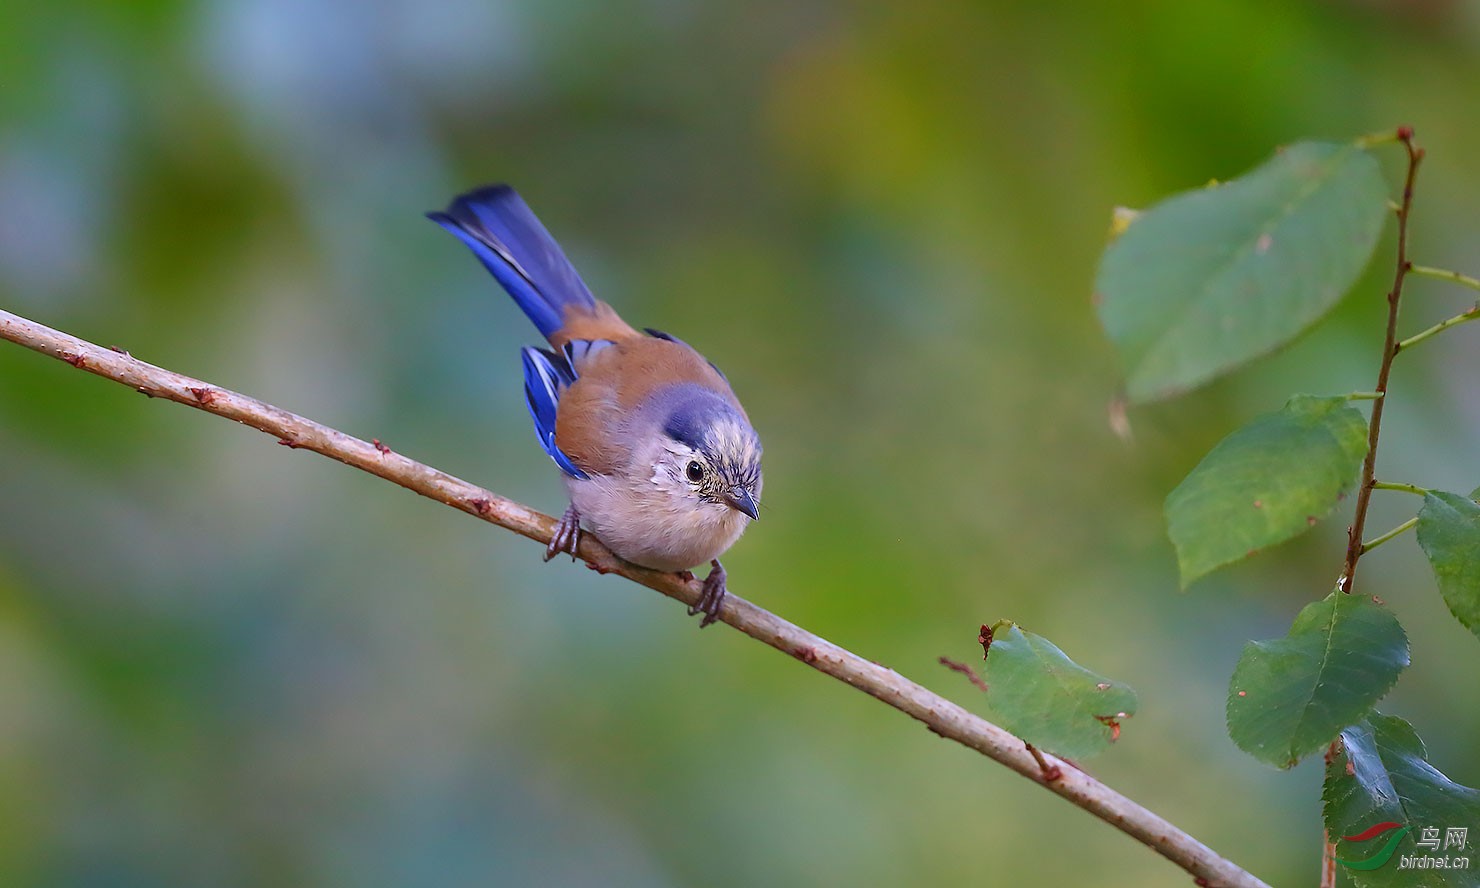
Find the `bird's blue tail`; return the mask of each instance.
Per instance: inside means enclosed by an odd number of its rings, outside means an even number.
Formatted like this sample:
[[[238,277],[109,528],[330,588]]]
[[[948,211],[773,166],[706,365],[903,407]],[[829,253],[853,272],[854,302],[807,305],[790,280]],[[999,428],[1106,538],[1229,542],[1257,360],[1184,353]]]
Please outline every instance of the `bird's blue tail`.
[[[464,241],[547,339],[563,325],[566,307],[572,306],[594,308],[596,301],[563,252],[519,195],[509,185],[493,185],[473,190],[454,199],[445,212],[431,212],[426,215]]]

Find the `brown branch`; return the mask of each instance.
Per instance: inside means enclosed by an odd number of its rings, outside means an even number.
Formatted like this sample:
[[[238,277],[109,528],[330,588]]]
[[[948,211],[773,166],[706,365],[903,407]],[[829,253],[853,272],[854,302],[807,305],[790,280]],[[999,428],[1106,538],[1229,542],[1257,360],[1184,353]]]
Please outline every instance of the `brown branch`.
[[[1335,853],[1336,847],[1334,843],[1330,841],[1329,830],[1323,832],[1323,843],[1322,864],[1319,888],[1336,888],[1337,882],[1337,874]]]
[[[1348,530],[1349,540],[1339,583],[1344,592],[1351,592],[1358,562],[1363,552],[1363,534],[1373,489],[1378,444],[1392,362],[1398,352],[1397,327],[1403,286],[1412,265],[1407,256],[1408,229],[1412,206],[1415,177],[1424,152],[1414,144],[1412,128],[1400,127],[1396,136],[1407,152],[1408,161],[1402,196],[1397,212],[1398,225],[1395,274],[1393,284],[1387,296],[1389,309],[1382,357],[1376,388],[1380,396],[1373,401],[1366,456],[1364,461],[1353,521]]]
[[[731,594],[719,618],[730,626],[872,696],[926,725],[931,731],[981,753],[1045,787],[1152,848],[1205,884],[1243,888],[1268,886],[1166,820],[1077,769],[1060,767],[1055,780],[1045,778],[1061,761],[1041,753],[1036,760],[1017,737],[894,672],[846,650]],[[0,336],[151,396],[160,397],[235,420],[273,436],[287,446],[315,451],[544,544],[550,541],[556,520],[508,499],[403,456],[255,399],[139,361],[124,352],[103,348],[0,310]],[[580,535],[579,556],[598,572],[618,574],[688,605],[696,603],[701,593],[701,582],[639,567],[618,559],[589,533]]]
[[[1321,877],[1317,888],[1336,888],[1337,882],[1337,874],[1335,853],[1336,848],[1329,829],[1323,829]],[[1336,740],[1331,741],[1323,756],[1324,765],[1327,772],[1341,749],[1341,741],[1339,736]]]

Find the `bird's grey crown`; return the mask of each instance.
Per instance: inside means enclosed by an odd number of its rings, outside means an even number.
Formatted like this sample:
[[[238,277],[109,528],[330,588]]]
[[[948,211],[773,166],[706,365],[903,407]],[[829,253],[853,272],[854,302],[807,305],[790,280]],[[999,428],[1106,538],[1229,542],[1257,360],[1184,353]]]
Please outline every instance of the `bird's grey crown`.
[[[711,432],[719,421],[739,419],[738,413],[720,394],[696,385],[681,385],[672,387],[661,393],[666,413],[663,428],[664,433],[669,437],[697,451],[706,452]]]
[[[720,394],[708,388],[691,384],[681,384],[666,390],[659,395],[663,417],[663,431],[668,437],[701,453],[736,483],[750,482],[758,470],[761,447],[758,437],[738,408]]]

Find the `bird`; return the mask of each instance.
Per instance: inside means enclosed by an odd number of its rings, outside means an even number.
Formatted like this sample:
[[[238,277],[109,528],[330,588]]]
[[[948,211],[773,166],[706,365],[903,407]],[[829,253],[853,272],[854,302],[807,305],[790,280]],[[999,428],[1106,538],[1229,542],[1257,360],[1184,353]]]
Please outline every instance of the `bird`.
[[[689,569],[708,562],[710,570],[689,616],[703,613],[700,629],[719,620],[727,592],[727,574],[719,559],[758,517],[762,480],[760,439],[724,374],[690,345],[658,329],[633,329],[607,304],[596,299],[554,239],[512,186],[497,184],[474,189],[454,198],[445,210],[425,214],[469,247],[546,340],[550,348],[521,348],[525,397],[539,443],[561,472],[570,503],[545,551],[546,562],[563,551],[575,557],[582,530],[592,533],[616,555],[636,565],[692,578]]]

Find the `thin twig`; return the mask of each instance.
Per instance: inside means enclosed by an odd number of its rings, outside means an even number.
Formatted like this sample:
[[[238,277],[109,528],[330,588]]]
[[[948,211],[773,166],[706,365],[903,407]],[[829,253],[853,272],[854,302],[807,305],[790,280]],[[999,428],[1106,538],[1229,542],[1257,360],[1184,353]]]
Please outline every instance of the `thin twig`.
[[[1337,876],[1335,852],[1336,848],[1334,843],[1330,839],[1329,830],[1323,830],[1323,840],[1322,867],[1319,888],[1336,888],[1337,882]]]
[[[1400,353],[1429,338],[1452,327],[1480,318],[1480,303],[1476,307],[1442,321],[1427,329],[1396,344],[1394,353]]]
[[[1388,380],[1393,360],[1397,353],[1397,328],[1403,285],[1412,266],[1407,257],[1408,226],[1411,215],[1415,177],[1424,152],[1414,144],[1412,129],[1402,126],[1397,132],[1397,137],[1407,151],[1408,161],[1401,202],[1397,213],[1398,225],[1396,267],[1393,285],[1387,296],[1389,308],[1382,358],[1375,391],[1384,395],[1373,402],[1367,447],[1352,525],[1348,528],[1349,541],[1339,583],[1342,590],[1349,593],[1353,587],[1356,568],[1363,551],[1362,537],[1372,493],[1381,422],[1387,399]]]
[[[1323,829],[1322,854],[1322,864],[1319,888],[1336,888],[1337,882],[1337,874],[1335,853],[1336,848],[1329,829]],[[1340,749],[1340,736],[1330,742],[1323,756],[1325,767],[1328,772]]]
[[[938,660],[940,664],[953,671],[963,675],[976,687],[984,693],[989,692],[989,687],[984,678],[969,666],[946,656],[940,656]]]
[[[1370,486],[1375,490],[1386,490],[1404,492],[1419,496],[1425,496],[1431,492],[1429,489],[1406,483],[1394,482],[1387,482],[1374,480]]]
[[[1395,538],[1416,526],[1419,519],[1415,516],[1390,530],[1362,544],[1362,549],[1363,554]]]
[[[1049,761],[1045,755],[1033,745],[1025,742],[1024,745],[1027,751],[1035,760],[1039,766],[1044,780],[1052,783],[1062,778],[1063,770],[1058,763]]]
[[[1451,282],[1480,291],[1480,279],[1451,270],[1414,264],[1409,267],[1409,273]]]
[[[931,731],[981,753],[1045,787],[1142,842],[1208,885],[1267,888],[1265,883],[1212,851],[1175,825],[1075,768],[1061,768],[1057,779],[1046,781],[1044,772],[1061,761],[1049,755],[1031,756],[1019,738],[885,667],[869,661],[731,594],[727,597],[719,619],[730,626],[872,696],[925,724]],[[539,542],[548,543],[557,521],[511,500],[403,456],[255,399],[139,361],[122,352],[109,350],[0,310],[0,336],[136,390],[236,420],[273,436],[286,445],[320,453]],[[590,534],[581,534],[578,555],[597,571],[618,574],[690,606],[697,602],[702,592],[702,582],[632,565],[616,557]]]

